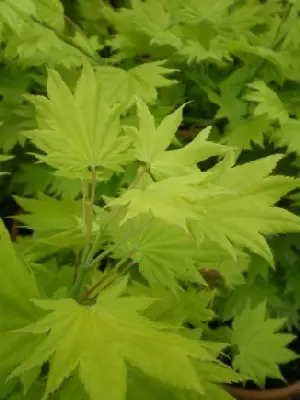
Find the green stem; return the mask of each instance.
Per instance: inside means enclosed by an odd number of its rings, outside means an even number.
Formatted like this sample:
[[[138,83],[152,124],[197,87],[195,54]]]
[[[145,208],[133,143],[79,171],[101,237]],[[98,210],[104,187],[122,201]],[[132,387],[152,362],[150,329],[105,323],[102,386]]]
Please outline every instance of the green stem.
[[[91,245],[92,235],[93,222],[94,210],[95,197],[96,193],[97,177],[95,168],[93,168],[92,171],[92,180],[91,193],[89,209],[88,221],[87,232],[87,239],[89,247]]]
[[[100,226],[100,230],[98,233],[95,241],[90,252],[87,257],[86,262],[90,263],[95,253],[100,245],[102,238],[105,232],[109,226],[119,215],[122,209],[122,207],[120,207],[112,216],[110,219],[102,229]],[[146,172],[147,168],[146,166],[142,166],[140,170],[135,178],[128,188],[128,190],[130,190],[134,189],[139,182],[145,172]],[[103,259],[100,254],[100,260],[96,258],[97,262],[101,261]]]
[[[91,192],[88,210],[88,214],[86,218],[86,242],[84,250],[82,256],[81,264],[87,264],[87,261],[88,253],[90,249],[92,240],[92,236],[93,220],[94,212],[93,207],[94,209],[95,197],[97,180],[96,171],[94,167],[92,170],[92,179]]]
[[[78,269],[78,272],[76,280],[70,292],[70,295],[73,299],[78,300],[80,297],[80,293],[83,286],[84,281],[86,277],[91,270],[91,269],[86,267],[82,267]]]
[[[82,222],[85,227],[87,223],[86,211],[87,193],[87,186],[85,181],[83,179],[82,184],[82,190],[81,188],[82,196],[82,211],[81,209],[82,216]]]
[[[123,240],[122,241],[111,246],[105,251],[95,258],[91,264],[91,267],[97,266],[99,263],[101,261],[108,255],[123,244],[125,243],[134,236],[138,233],[150,223],[152,222],[154,218],[151,216],[152,217],[148,218],[144,224],[142,224],[128,236]]]
[[[122,258],[115,266],[111,275],[105,276],[104,276],[89,289],[86,291],[83,297],[84,299],[89,298],[92,293],[98,288],[100,288],[100,291],[104,290],[106,287],[113,283],[118,276],[120,276],[120,269],[123,265],[134,253],[132,252]],[[131,263],[127,264],[123,272],[123,273],[130,269],[131,265],[132,267],[133,262],[129,262]]]
[[[87,275],[91,270],[91,268],[88,268],[86,262],[87,254],[91,245],[92,237],[93,215],[94,215],[93,210],[95,199],[96,187],[97,179],[96,172],[95,168],[92,168],[92,179],[91,192],[88,210],[88,215],[86,212],[86,206],[87,192],[85,183],[83,180],[82,187],[82,215],[83,223],[86,224],[86,238],[85,245],[84,249],[82,253],[80,265],[76,267],[76,277],[73,286],[71,290],[71,296],[76,299],[79,299],[81,289],[84,281]]]

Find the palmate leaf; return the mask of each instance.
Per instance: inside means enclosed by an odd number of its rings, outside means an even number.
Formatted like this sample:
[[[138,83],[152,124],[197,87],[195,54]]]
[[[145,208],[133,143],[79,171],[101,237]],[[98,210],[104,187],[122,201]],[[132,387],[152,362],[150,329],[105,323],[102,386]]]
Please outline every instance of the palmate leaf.
[[[21,65],[26,67],[46,65],[52,68],[59,65],[62,65],[67,68],[81,66],[86,60],[87,56],[83,54],[80,50],[76,49],[76,45],[80,47],[93,56],[96,51],[102,48],[98,41],[98,37],[85,37],[82,33],[77,31],[72,37],[65,37],[73,42],[75,46],[65,42],[58,34],[64,34],[65,23],[63,6],[60,0],[50,0],[46,1],[40,0],[32,0],[36,9],[35,20],[31,18],[26,18],[23,25],[22,32],[22,36],[15,34],[10,34],[4,51],[6,59],[13,60],[17,58]],[[46,24],[56,30],[57,34],[47,27],[42,24]]]
[[[78,368],[80,379],[91,399],[108,398],[112,400],[122,400],[126,398],[127,382],[127,362],[144,373],[174,387],[202,392],[202,386],[189,358],[208,360],[213,360],[214,356],[208,343],[191,340],[174,333],[160,331],[161,326],[138,314],[144,310],[152,303],[153,299],[142,297],[119,297],[126,286],[126,281],[123,280],[100,294],[96,306],[86,307],[80,305],[71,299],[66,299],[54,301],[38,301],[38,305],[50,313],[36,323],[23,328],[21,332],[29,332],[37,334],[46,334],[43,341],[27,359],[13,372],[12,376],[17,376],[37,366],[41,366],[44,362],[50,358],[50,364],[45,399],[61,385],[65,378],[69,377]],[[218,345],[215,349],[221,349],[224,345]]]
[[[251,101],[257,103],[255,107],[254,114],[257,115],[267,115],[270,120],[278,120],[282,126],[288,121],[289,117],[288,113],[283,104],[277,95],[272,89],[267,86],[265,82],[261,81],[257,81],[247,85],[254,91],[246,95],[245,98],[246,100]]]
[[[252,28],[256,26],[265,22],[265,19],[262,15],[264,11],[260,4],[255,5],[253,1],[250,3],[240,3],[239,6],[232,9],[229,12],[222,16],[222,18],[219,22],[219,31],[226,33],[229,31],[232,31],[238,35],[243,35],[248,36]]]
[[[128,390],[126,400],[141,400],[139,399],[147,400],[154,400],[152,399],[161,400],[178,400],[175,391],[169,388],[165,387],[158,382],[142,374],[135,370],[131,370],[129,374],[128,379]]]
[[[197,363],[196,366],[198,372],[204,382],[205,391],[205,395],[201,395],[195,392],[185,390],[172,390],[172,388],[167,388],[154,380],[134,370],[130,370],[128,381],[128,393],[127,400],[154,400],[152,399],[161,400],[233,400],[226,390],[211,382],[216,382],[216,380],[221,383],[229,382],[235,382],[240,380],[237,373],[226,366],[216,363]]]
[[[96,71],[98,80],[101,84],[103,92],[107,102],[110,104],[121,103],[123,111],[124,111],[134,104],[134,97],[137,96],[150,105],[156,102],[157,96],[157,88],[166,87],[173,85],[178,81],[170,79],[167,76],[176,70],[164,67],[164,61],[156,61],[154,62],[145,63],[128,70],[110,66],[99,66]]]
[[[54,178],[52,171],[47,165],[29,164],[21,164],[18,171],[14,174],[14,181],[16,185],[16,190],[22,190],[22,194],[25,196],[35,195],[38,193],[46,193]]]
[[[34,0],[21,0],[17,2],[13,0],[0,0],[0,35],[3,29],[3,26],[7,26],[14,31],[19,35],[21,34],[24,24],[24,18],[30,14],[34,15],[36,10]]]
[[[238,165],[234,165],[234,159],[233,154],[229,154],[227,158],[209,171],[216,175],[211,175],[212,181],[222,187],[230,189],[240,195],[244,193],[260,196],[261,205],[274,205],[285,195],[289,192],[299,187],[299,180],[291,177],[280,175],[272,174],[279,162],[283,159],[284,155],[280,154],[276,154],[269,156],[257,159],[253,161]],[[248,179],[244,179],[246,175]]]
[[[30,59],[44,47],[44,52],[51,50],[60,45],[62,41],[55,34],[55,33],[37,23],[30,18],[25,19],[21,32],[23,36],[11,34],[5,49],[5,54],[7,58],[12,59],[16,57]],[[47,2],[36,0],[32,0],[32,5],[35,11],[33,14],[28,7],[27,13],[32,15],[32,14],[40,20],[49,24],[59,32],[62,32],[64,28],[63,7],[59,0],[51,0]]]
[[[207,325],[205,324],[214,318],[215,314],[209,307],[210,302],[214,299],[214,292],[210,290],[196,289],[191,287],[186,290],[187,291],[181,290],[175,293],[168,291],[161,285],[154,285],[152,288],[141,284],[136,283],[129,289],[130,295],[141,296],[148,296],[157,299],[148,309],[144,314],[152,320],[163,322],[175,326],[182,326],[188,322],[197,328],[202,328]]]
[[[276,130],[272,136],[272,138],[277,146],[282,147],[286,147],[287,151],[293,153],[300,154],[300,138],[299,134],[300,130],[300,121],[296,119],[288,119],[286,123]]]
[[[7,398],[6,395],[14,389],[18,382],[17,380],[7,380],[7,378],[11,373],[25,358],[29,356],[40,343],[43,338],[41,335],[36,335],[29,333],[21,333],[9,332],[7,333],[0,333],[0,355],[1,359],[0,372],[0,394],[1,398]],[[24,390],[22,390],[22,394],[24,397]],[[34,318],[33,320],[30,322],[34,322]]]
[[[44,255],[53,253],[62,248],[82,248],[86,231],[85,221],[82,220],[82,207],[81,202],[66,198],[60,200],[50,196],[38,193],[36,199],[24,198],[17,196],[14,197],[26,212],[16,217],[29,228],[34,230],[33,242],[31,244],[32,251]],[[92,232],[94,236],[99,226],[93,221]]]
[[[165,1],[161,2],[158,0],[148,0],[144,2],[138,0],[134,0],[130,2],[131,4],[131,8],[126,10],[122,9],[117,13],[119,17],[127,18],[128,24],[130,20],[133,23],[134,27],[145,34],[149,37],[155,37],[159,36],[168,29],[172,22],[171,17],[171,13],[167,10],[165,6]]]
[[[16,66],[11,66],[9,65],[1,68],[0,87],[0,92],[2,99],[6,104],[13,105],[17,104],[19,106],[23,100],[23,96],[26,90],[27,90],[32,78],[30,72],[26,72],[22,69]]]
[[[228,321],[243,312],[244,309],[249,305],[252,307],[256,307],[262,302],[266,301],[269,310],[280,310],[284,307],[284,303],[282,300],[282,295],[276,286],[266,278],[258,275],[255,278],[249,279],[247,275],[247,283],[236,285],[234,289],[230,291],[222,298],[220,298],[220,302],[218,305],[218,311],[223,321]],[[248,271],[248,275],[252,273],[251,268]],[[259,264],[257,268],[262,267]]]
[[[164,118],[157,127],[154,118],[146,104],[141,99],[136,99],[138,119],[139,125],[138,129],[132,126],[125,126],[124,129],[132,138],[133,145],[135,149],[135,157],[146,164],[157,181],[158,180],[173,176],[185,175],[194,172],[198,170],[197,163],[215,155],[221,155],[231,150],[225,146],[208,141],[210,126],[204,130],[190,143],[183,148],[178,150],[172,150],[166,151],[170,145],[182,121],[182,114],[184,105],[180,107],[174,112]]]
[[[80,67],[86,63],[88,56],[74,46],[80,46],[84,51],[89,53],[91,57],[104,47],[99,43],[98,38],[94,36],[90,37],[84,37],[77,32],[70,39],[74,44],[73,46],[65,43],[56,36],[52,36],[52,42],[45,38],[43,42],[37,43],[39,46],[33,47],[29,37],[27,42],[19,42],[16,40],[14,44],[10,42],[10,47],[7,47],[6,57],[10,59],[19,58],[23,66],[28,67],[47,65],[48,67],[53,69],[62,67],[68,69]],[[41,39],[38,35],[36,40]],[[46,46],[44,41],[46,41]]]
[[[198,0],[190,0],[185,2],[181,1],[182,7],[182,20],[190,22],[198,22],[199,19],[206,20],[216,24],[222,20],[223,16],[227,14],[229,7],[233,4],[234,0],[219,0],[215,1],[213,5],[209,5],[205,0],[196,1]]]
[[[55,298],[64,292],[67,295],[72,286],[74,278],[74,266],[68,265],[58,266],[55,259],[51,259],[50,262],[37,263],[31,262],[29,263],[34,275],[39,288],[40,292],[50,298]],[[27,255],[28,259],[30,257]]]
[[[263,147],[265,136],[270,126],[270,122],[264,114],[260,116],[255,116],[251,118],[247,118],[243,119],[239,122],[228,126],[226,136],[222,140],[222,142],[230,146],[233,146],[239,149],[251,150],[254,144]]]
[[[300,218],[283,209],[274,206],[281,197],[299,185],[299,181],[283,176],[268,176],[282,157],[275,155],[233,167],[233,161],[229,158],[218,164],[211,170],[217,174],[212,176],[211,183],[232,191],[232,193],[223,194],[198,201],[198,205],[206,210],[199,219],[189,223],[191,229],[200,244],[204,238],[217,244],[235,257],[235,250],[232,244],[241,248],[245,248],[261,256],[273,265],[273,258],[272,253],[263,235],[288,231],[293,232],[298,232],[300,227]]]
[[[2,220],[0,222],[0,238],[1,268],[0,297],[0,332],[6,331],[12,329],[22,326],[33,320],[38,313],[36,308],[29,300],[33,298],[39,298],[39,293],[32,273],[16,253],[10,240],[9,234],[6,230]]]
[[[282,327],[285,321],[281,319],[266,319],[266,307],[265,303],[261,303],[257,308],[252,309],[248,306],[241,314],[234,319],[232,327],[231,342],[233,346],[236,346],[237,352],[233,360],[233,367],[241,372],[241,374],[257,382],[263,386],[267,377],[272,378],[282,378],[278,365],[293,361],[297,356],[293,352],[285,347],[295,338],[292,334],[277,333]]]
[[[14,333],[10,331],[36,321],[41,315],[40,310],[29,301],[33,298],[39,298],[40,294],[37,288],[33,274],[25,264],[16,252],[13,245],[2,221],[0,221],[0,246],[1,260],[0,267],[1,271],[0,288],[0,356],[1,360],[0,367],[0,397],[4,396],[12,390],[17,382],[7,382],[7,377],[18,364],[33,351],[40,341],[39,335]]]
[[[36,66],[43,65],[52,66],[63,65],[68,68],[72,66],[81,66],[85,56],[73,47],[67,44],[55,33],[42,24],[46,23],[54,29],[60,34],[63,34],[65,26],[64,13],[63,6],[60,0],[50,0],[46,1],[38,0],[32,0],[36,12],[32,13],[29,8],[27,12],[34,15],[37,19],[27,18],[24,22],[22,29],[22,36],[15,34],[10,34],[4,51],[6,59],[11,60],[18,59],[22,66]],[[77,33],[72,39],[75,43],[92,52],[101,47],[94,38],[85,38]]]
[[[117,32],[113,38],[108,40],[107,44],[120,52],[115,59],[126,58],[130,57],[134,58],[137,54],[142,52],[153,51],[153,44],[164,45],[172,45],[176,47],[181,44],[180,38],[173,34],[169,28],[172,23],[172,15],[166,1],[151,0],[143,1],[131,1],[130,8],[122,8],[116,9],[111,6],[102,6],[101,10],[104,16]]]
[[[244,88],[245,82],[250,81],[253,68],[247,64],[242,67],[236,68],[233,72],[220,82],[220,88],[217,92],[209,87],[205,88],[210,101],[218,106],[219,108],[216,115],[217,118],[228,118],[230,125],[235,126],[240,123],[242,118],[246,115],[248,115],[247,104],[240,96],[240,94]]]
[[[39,125],[39,129],[29,132],[28,135],[36,146],[47,155],[35,155],[40,159],[52,167],[64,170],[70,173],[79,172],[87,172],[91,168],[100,168],[98,179],[104,178],[106,171],[122,172],[122,166],[131,160],[131,154],[129,150],[129,139],[121,134],[120,117],[120,105],[108,106],[101,92],[98,81],[92,68],[86,65],[83,70],[73,95],[56,71],[49,71],[48,86],[48,99],[41,96],[30,97],[36,106]]]
[[[150,220],[148,215],[133,218],[120,225],[119,221],[115,220],[113,226],[111,223],[110,234],[116,243],[120,243],[117,251],[116,256],[122,257],[128,254],[132,254],[132,258],[138,265],[139,271],[149,283],[152,288],[159,284],[174,291],[178,290],[178,280],[197,282],[203,282],[194,261],[196,257],[196,247],[191,236],[186,234],[183,230],[176,226],[168,224],[162,221],[154,219]]]
[[[25,212],[30,213],[20,215],[19,219],[36,232],[43,232],[43,233],[68,230],[72,229],[78,226],[77,220],[81,215],[81,202],[72,200],[59,200],[39,192],[36,199],[26,198],[15,196],[15,199]]]
[[[215,62],[219,63],[224,60],[230,60],[230,54],[225,44],[220,39],[220,37],[217,37],[210,41],[210,48],[208,49],[198,41],[194,40],[188,40],[184,42],[178,50],[178,54],[184,58],[189,65],[193,62],[197,62],[199,63],[206,60]],[[179,47],[179,44],[176,46]]]
[[[23,133],[28,129],[32,129],[35,126],[31,118],[32,114],[29,107],[25,104],[17,104],[14,106],[5,101],[0,103],[0,147],[2,151],[6,153],[11,151],[17,144],[24,146],[26,139]]]
[[[210,198],[224,192],[224,189],[219,187],[215,188],[201,188],[200,184],[207,178],[208,174],[200,172],[195,173],[179,177],[168,178],[158,182],[148,181],[147,185],[142,188],[131,189],[127,191],[118,198],[111,200],[107,205],[111,207],[120,206],[127,206],[127,212],[121,223],[123,223],[127,220],[135,217],[139,215],[151,214],[152,216],[169,224],[176,225],[188,231],[186,223],[190,220],[197,220],[201,218],[202,212],[205,212],[203,207],[199,206],[200,199],[205,199]]]

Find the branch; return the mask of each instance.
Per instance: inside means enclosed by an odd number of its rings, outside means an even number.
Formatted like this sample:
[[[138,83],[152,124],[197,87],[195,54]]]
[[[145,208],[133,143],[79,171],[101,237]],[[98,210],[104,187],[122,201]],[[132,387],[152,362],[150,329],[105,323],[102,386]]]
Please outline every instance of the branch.
[[[49,30],[56,34],[56,36],[66,43],[67,45],[71,46],[79,51],[88,58],[98,64],[102,66],[106,64],[101,58],[97,56],[92,54],[85,49],[79,45],[72,39],[69,37],[67,37],[61,33],[52,26],[46,22],[39,19],[33,15],[30,16],[30,17],[32,21]]]
[[[115,211],[108,222],[105,224],[103,228],[99,228],[100,230],[95,241],[91,250],[87,257],[87,263],[91,262],[92,259],[101,241],[101,238],[109,226],[119,215],[122,209],[121,207]],[[128,190],[135,188],[138,183],[147,169],[147,166],[143,166],[140,170],[135,178],[128,188]],[[103,254],[107,255],[105,251],[104,253],[103,252],[99,257],[98,262],[102,260],[103,258]],[[95,258],[94,263],[96,259]]]
[[[93,206],[94,208],[96,190],[97,178],[96,171],[94,167],[92,170],[92,182],[91,193],[89,209],[88,221],[87,232],[87,238],[88,246],[90,246],[92,234],[93,217],[94,213]]]
[[[91,264],[91,267],[95,266],[101,261],[109,254],[114,250],[116,249],[140,232],[140,231],[153,221],[154,218],[152,216],[148,218],[147,218],[144,224],[142,224],[128,236],[123,240],[122,241],[111,246],[109,248],[94,259]]]
[[[113,274],[108,276],[104,276],[97,282],[86,291],[83,296],[83,300],[88,298],[96,289],[103,285],[103,288],[100,289],[103,290],[110,284],[114,282],[115,278],[122,274],[117,272],[121,267],[127,260],[129,258],[133,255],[133,252],[132,252],[122,258],[116,265],[113,271]],[[122,273],[127,272],[133,264],[133,260],[125,266],[124,271],[122,271]]]
[[[95,197],[97,180],[96,170],[93,166],[92,170],[92,174],[91,181],[92,181],[91,188],[91,193],[89,201],[88,213],[86,216],[85,222],[86,226],[86,240],[85,247],[82,254],[81,264],[86,264],[87,262],[88,257],[91,245],[92,239],[93,218],[94,212],[93,208],[94,208]],[[85,203],[85,200],[83,195],[83,203]]]

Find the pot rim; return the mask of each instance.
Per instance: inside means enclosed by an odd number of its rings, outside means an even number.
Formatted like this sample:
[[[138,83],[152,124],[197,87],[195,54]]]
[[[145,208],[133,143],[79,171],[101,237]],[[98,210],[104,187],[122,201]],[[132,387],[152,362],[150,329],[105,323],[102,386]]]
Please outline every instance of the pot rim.
[[[224,385],[225,389],[233,396],[240,400],[279,400],[288,399],[300,393],[300,380],[281,388],[275,389],[247,389],[233,386],[229,385]]]

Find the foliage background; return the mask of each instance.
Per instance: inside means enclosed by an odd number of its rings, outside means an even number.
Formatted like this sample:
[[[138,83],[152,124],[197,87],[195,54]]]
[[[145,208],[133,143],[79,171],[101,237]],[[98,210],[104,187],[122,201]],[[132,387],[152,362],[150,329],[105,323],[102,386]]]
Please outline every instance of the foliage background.
[[[213,308],[222,327],[214,331],[215,340],[228,341],[235,346],[244,347],[234,335],[227,339],[228,330],[222,326],[233,318],[233,330],[242,331],[241,312],[247,322],[243,325],[267,324],[268,318],[284,318],[285,330],[294,331],[299,329],[299,242],[297,232],[277,236],[277,232],[288,231],[287,224],[276,220],[277,227],[263,226],[268,242],[275,256],[276,269],[270,268],[270,257],[250,235],[257,228],[256,219],[263,219],[263,212],[253,214],[252,191],[261,194],[265,190],[273,202],[299,215],[299,120],[300,114],[299,83],[300,79],[299,50],[299,1],[217,0],[213,6],[206,1],[155,0],[108,3],[95,0],[60,1],[20,0],[17,5],[10,0],[0,0],[1,73],[0,78],[0,149],[3,154],[16,156],[2,163],[2,171],[10,173],[1,176],[2,196],[13,196],[20,207],[29,214],[22,214],[21,221],[34,232],[34,237],[20,238],[16,246],[32,265],[40,286],[49,295],[63,288],[71,273],[69,269],[59,270],[61,265],[69,262],[70,254],[82,239],[74,222],[74,215],[80,215],[81,179],[73,179],[64,171],[55,174],[56,165],[49,163],[36,164],[36,154],[48,147],[30,133],[40,123],[32,95],[46,95],[48,70],[56,70],[73,91],[83,65],[93,65],[108,103],[121,102],[124,125],[138,126],[133,96],[141,98],[149,107],[157,123],[187,101],[180,126],[171,148],[177,149],[191,141],[199,131],[204,135],[208,126],[212,126],[209,139],[217,144],[212,150],[206,149],[202,157],[198,146],[197,163],[205,171],[214,166],[222,153],[220,145],[234,147],[236,162],[241,164],[280,152],[286,155],[281,159],[272,158],[240,168],[238,177],[229,175],[221,182],[228,188],[239,186],[246,205],[231,205],[219,210],[218,229],[209,231],[211,242],[202,247],[198,262],[202,269],[213,271],[211,278],[203,271],[203,277],[218,294],[213,301]],[[103,206],[103,196],[113,197],[119,194],[118,189],[133,181],[137,166],[133,163],[126,170],[125,175],[115,174],[97,184],[94,204]],[[230,238],[240,246],[248,248],[250,255],[242,252],[234,263],[226,254],[225,231],[220,228],[229,214],[236,239]],[[171,231],[163,238],[172,249],[181,234]],[[258,368],[249,376],[258,384],[264,383],[265,373]],[[259,344],[254,341],[251,348],[246,337],[250,354],[251,365],[255,364]],[[290,357],[282,353],[269,368],[270,376],[280,376],[274,364]],[[55,253],[55,260],[47,259],[47,268],[40,268],[39,253],[48,256]],[[275,172],[295,179],[264,179],[275,167]],[[46,234],[48,246],[39,245],[32,251],[32,243]],[[189,315],[192,325],[197,325],[201,308]],[[237,370],[247,364],[247,353],[242,359],[235,358]],[[266,336],[274,345],[276,329],[268,328]],[[68,250],[57,246],[63,236]],[[74,116],[65,112],[64,116],[70,125]],[[201,298],[200,304],[208,304],[211,299]],[[288,343],[292,337],[286,336],[280,343]],[[266,359],[271,359],[271,350],[266,349]],[[63,98],[58,107],[65,107]],[[118,238],[127,234],[125,228]],[[177,306],[189,299],[181,299]],[[222,244],[216,251],[215,243]]]

